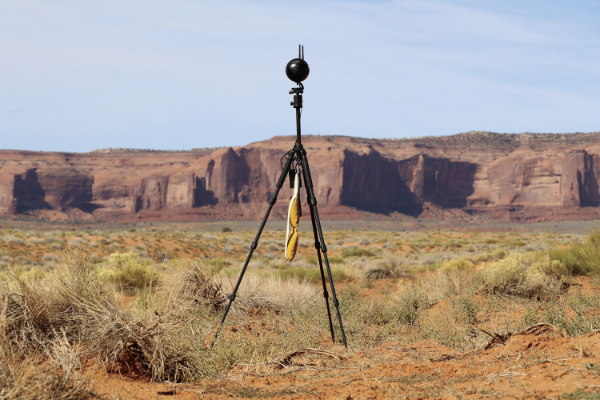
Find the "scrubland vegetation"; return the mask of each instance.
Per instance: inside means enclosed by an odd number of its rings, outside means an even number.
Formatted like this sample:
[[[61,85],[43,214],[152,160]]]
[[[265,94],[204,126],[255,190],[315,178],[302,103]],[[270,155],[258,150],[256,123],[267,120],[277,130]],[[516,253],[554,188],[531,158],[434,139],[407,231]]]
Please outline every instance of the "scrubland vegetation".
[[[5,230],[0,235],[0,399],[73,399],[97,397],[89,372],[97,368],[114,372],[133,365],[153,382],[192,382],[220,377],[241,366],[275,366],[299,349],[328,349],[334,354],[344,354],[337,325],[335,346],[331,344],[314,243],[305,237],[300,240],[299,257],[290,264],[283,259],[283,232],[265,232],[221,334],[213,348],[210,344],[241,267],[253,233],[225,231],[220,233],[151,231],[30,231]],[[330,259],[351,354],[366,354],[385,343],[407,344],[427,341],[462,353],[482,350],[534,325],[569,338],[600,330],[600,299],[597,290],[600,273],[600,230],[587,236],[547,233],[362,232],[334,231],[326,233]]]

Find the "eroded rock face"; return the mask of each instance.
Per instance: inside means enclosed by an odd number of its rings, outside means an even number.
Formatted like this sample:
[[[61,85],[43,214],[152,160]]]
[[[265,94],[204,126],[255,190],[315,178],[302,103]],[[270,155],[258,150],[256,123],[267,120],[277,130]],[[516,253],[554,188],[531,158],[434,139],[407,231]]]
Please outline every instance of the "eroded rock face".
[[[305,137],[303,143],[307,151],[316,195],[321,209],[326,213],[338,213],[340,209],[388,214],[425,215],[424,210],[456,209],[503,218],[551,219],[554,214],[547,210],[562,210],[555,215],[575,215],[581,208],[600,207],[600,133],[563,135],[513,135],[473,132],[449,137],[396,140],[363,139],[344,137]],[[191,218],[229,218],[260,219],[262,214],[254,212],[271,199],[281,171],[281,158],[293,145],[293,137],[276,137],[266,141],[254,143],[243,147],[184,152],[99,152],[80,154],[0,151],[0,215],[13,215],[38,211],[78,209],[100,219],[139,218],[181,215]],[[285,200],[292,194],[287,180],[278,198]],[[286,201],[279,201],[275,213],[285,214]]]

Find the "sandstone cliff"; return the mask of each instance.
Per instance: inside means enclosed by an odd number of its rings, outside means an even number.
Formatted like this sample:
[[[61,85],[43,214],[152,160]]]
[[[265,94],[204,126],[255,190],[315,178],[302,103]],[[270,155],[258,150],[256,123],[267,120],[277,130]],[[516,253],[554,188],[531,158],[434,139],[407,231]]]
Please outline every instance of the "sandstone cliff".
[[[325,214],[341,218],[360,218],[363,211],[384,216],[431,216],[431,210],[461,210],[466,213],[488,215],[496,218],[537,220],[575,218],[597,218],[600,204],[600,133],[551,135],[533,134],[498,134],[486,132],[471,132],[447,137],[392,140],[306,136],[303,143],[307,149],[320,210]],[[14,151],[0,151],[0,215],[43,214],[44,210],[77,210],[100,220],[152,218],[175,219],[260,219],[281,172],[280,159],[293,145],[293,137],[276,137],[242,147],[172,152],[107,150],[88,153],[53,153]],[[285,214],[285,201],[279,201],[274,215]],[[291,193],[287,182],[279,198],[285,200]]]

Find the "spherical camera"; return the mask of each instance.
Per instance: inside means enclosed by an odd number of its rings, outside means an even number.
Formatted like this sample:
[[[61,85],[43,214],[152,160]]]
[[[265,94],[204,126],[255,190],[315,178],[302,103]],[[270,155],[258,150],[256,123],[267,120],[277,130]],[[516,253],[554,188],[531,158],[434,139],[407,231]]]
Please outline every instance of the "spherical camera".
[[[295,58],[288,62],[286,69],[286,74],[289,79],[296,83],[299,83],[303,81],[308,77],[310,70],[308,64],[304,60],[299,58]]]

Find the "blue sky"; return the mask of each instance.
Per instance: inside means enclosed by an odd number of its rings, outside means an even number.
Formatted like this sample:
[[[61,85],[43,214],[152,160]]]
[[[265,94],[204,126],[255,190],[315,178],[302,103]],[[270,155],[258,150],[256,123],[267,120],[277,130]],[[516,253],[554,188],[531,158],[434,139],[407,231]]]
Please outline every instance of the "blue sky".
[[[241,145],[279,135],[294,135],[295,124],[288,91],[293,85],[284,74],[285,63],[297,55],[297,45],[302,42],[311,71],[306,83],[302,131],[307,134],[394,138],[451,134],[475,130],[502,132],[590,132],[600,130],[600,2],[596,0],[412,1],[281,0],[235,1],[148,0],[104,1],[54,0],[0,0],[0,148],[54,151],[85,151],[109,147],[169,149]]]

